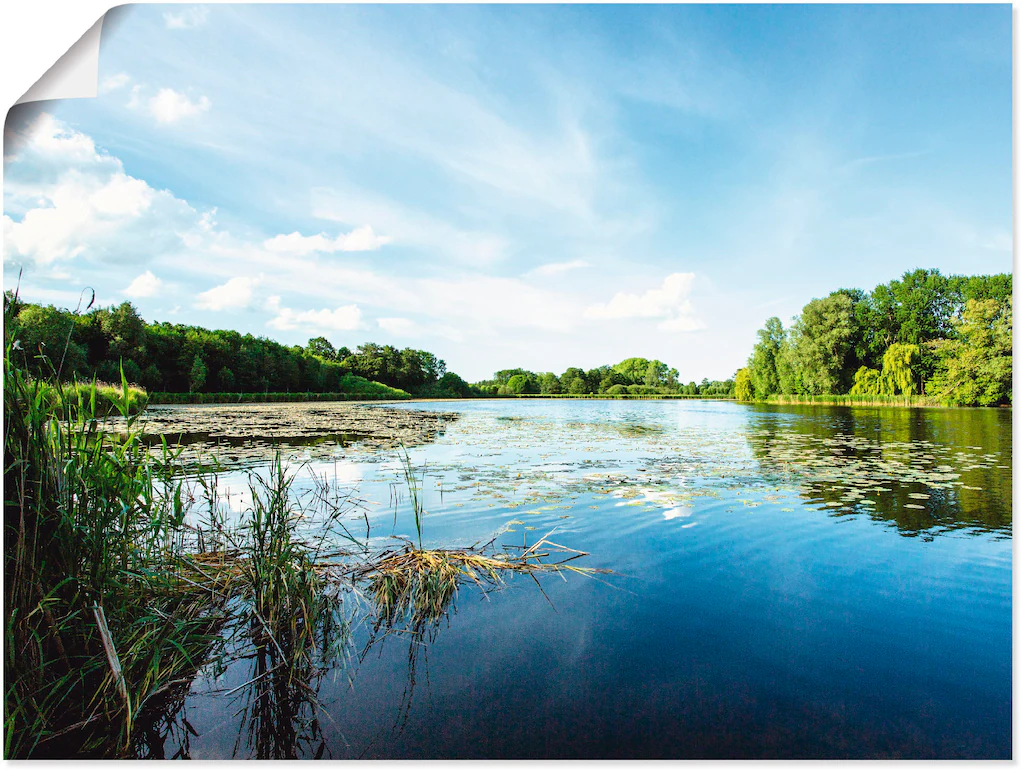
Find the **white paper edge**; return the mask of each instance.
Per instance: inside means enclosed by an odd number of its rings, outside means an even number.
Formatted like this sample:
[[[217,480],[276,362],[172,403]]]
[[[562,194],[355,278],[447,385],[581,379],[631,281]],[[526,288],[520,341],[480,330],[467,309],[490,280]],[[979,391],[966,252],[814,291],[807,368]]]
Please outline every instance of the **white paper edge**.
[[[106,14],[104,14],[45,73],[17,100],[16,105],[36,101],[76,98],[95,98],[98,94],[99,51],[102,28]]]

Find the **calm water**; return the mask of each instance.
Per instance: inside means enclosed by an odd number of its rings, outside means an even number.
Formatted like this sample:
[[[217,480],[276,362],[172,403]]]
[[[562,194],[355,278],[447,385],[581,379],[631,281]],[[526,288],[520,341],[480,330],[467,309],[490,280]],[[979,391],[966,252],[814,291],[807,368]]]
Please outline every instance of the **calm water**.
[[[305,756],[419,758],[642,757],[1011,757],[1011,415],[1009,411],[755,407],[724,402],[574,401],[414,403],[402,408],[460,412],[435,441],[409,451],[415,465],[426,468],[424,546],[466,546],[498,535],[498,544],[532,542],[554,529],[551,540],[589,552],[585,564],[615,570],[612,576],[541,577],[542,590],[523,576],[485,597],[474,587],[463,588],[449,617],[421,639],[395,633],[365,649],[371,628],[355,623],[348,662],[318,683],[324,713],[313,724],[296,717],[287,734]],[[253,676],[244,662],[195,683],[182,713],[192,730],[175,729],[165,744],[169,756],[186,737],[192,758],[254,756],[264,751],[243,726],[236,695],[224,694]],[[310,469],[359,492],[375,542],[415,532],[406,501],[393,504],[403,485],[396,452],[339,448],[335,461],[311,460]],[[245,505],[238,474],[222,482],[237,506]]]

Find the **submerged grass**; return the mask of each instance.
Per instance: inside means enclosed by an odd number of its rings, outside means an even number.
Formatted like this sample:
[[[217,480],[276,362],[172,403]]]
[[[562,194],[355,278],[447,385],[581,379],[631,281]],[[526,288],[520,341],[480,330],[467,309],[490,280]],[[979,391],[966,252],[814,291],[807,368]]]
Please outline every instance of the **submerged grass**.
[[[380,623],[392,628],[399,619],[405,619],[410,627],[415,629],[443,618],[461,586],[471,584],[485,591],[501,586],[508,575],[571,572],[583,575],[593,575],[609,571],[578,566],[567,563],[588,554],[552,542],[545,537],[519,553],[505,552],[489,552],[494,543],[475,549],[421,549],[409,544],[400,550],[384,552],[366,564],[354,570],[355,574],[369,579],[370,594]],[[553,557],[557,561],[544,561]]]

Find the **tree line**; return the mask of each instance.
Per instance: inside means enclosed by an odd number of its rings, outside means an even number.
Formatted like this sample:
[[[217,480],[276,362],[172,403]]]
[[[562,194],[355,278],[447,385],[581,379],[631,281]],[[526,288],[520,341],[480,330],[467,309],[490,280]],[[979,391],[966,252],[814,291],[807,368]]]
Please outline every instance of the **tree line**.
[[[637,395],[680,394],[687,395],[730,396],[733,390],[733,380],[692,382],[685,384],[679,383],[679,371],[656,359],[630,357],[614,365],[604,365],[587,370],[577,367],[569,367],[560,376],[550,372],[537,373],[521,368],[500,370],[490,379],[476,383],[473,387],[482,395],[509,395],[532,394],[554,395],[561,394],[584,395],[604,394],[615,395],[632,394]]]
[[[305,346],[287,346],[264,337],[167,322],[146,323],[130,302],[80,313],[54,307],[23,302],[12,292],[4,293],[20,365],[36,377],[58,374],[62,381],[95,379],[113,383],[121,382],[121,371],[129,382],[157,392],[184,393],[228,392],[233,393],[328,393],[361,390],[364,379],[421,396],[457,397],[470,394],[468,385],[457,375],[446,371],[446,363],[430,352],[368,343],[351,350],[346,347],[336,349],[323,336],[313,339]]]
[[[787,330],[778,317],[767,319],[745,367],[736,373],[736,397],[741,400],[764,400],[773,394],[802,395],[927,395],[944,404],[969,406],[1010,404],[1012,400],[1012,277],[1009,273],[984,276],[945,276],[935,269],[917,269],[867,292],[857,289],[840,289],[808,303]]]

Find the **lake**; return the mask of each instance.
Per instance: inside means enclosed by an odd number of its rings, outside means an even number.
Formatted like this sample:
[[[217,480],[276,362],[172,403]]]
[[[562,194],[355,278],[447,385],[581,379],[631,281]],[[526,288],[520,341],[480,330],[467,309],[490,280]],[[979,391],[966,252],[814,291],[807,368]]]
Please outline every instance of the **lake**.
[[[345,660],[312,685],[322,709],[280,707],[256,720],[240,700],[253,670],[248,660],[204,671],[158,741],[162,752],[206,758],[288,755],[346,758],[833,758],[1010,758],[1012,654],[1011,411],[1003,410],[758,406],[716,401],[480,400],[346,408],[425,412],[432,430],[407,432],[409,458],[423,478],[423,546],[528,545],[543,537],[589,554],[573,563],[612,570],[614,574],[515,576],[499,591],[463,585],[446,616],[417,633],[376,634],[354,597]],[[245,475],[281,447],[301,489],[315,473],[357,500],[352,525],[376,543],[417,535],[396,447],[361,439],[360,431],[336,425],[323,428],[325,441],[283,437],[238,454],[245,438],[223,443],[240,461],[219,479],[227,508],[245,508]],[[198,413],[193,406],[150,410],[173,423]],[[216,453],[219,439],[207,428],[186,432]],[[293,405],[275,405],[285,423]]]

